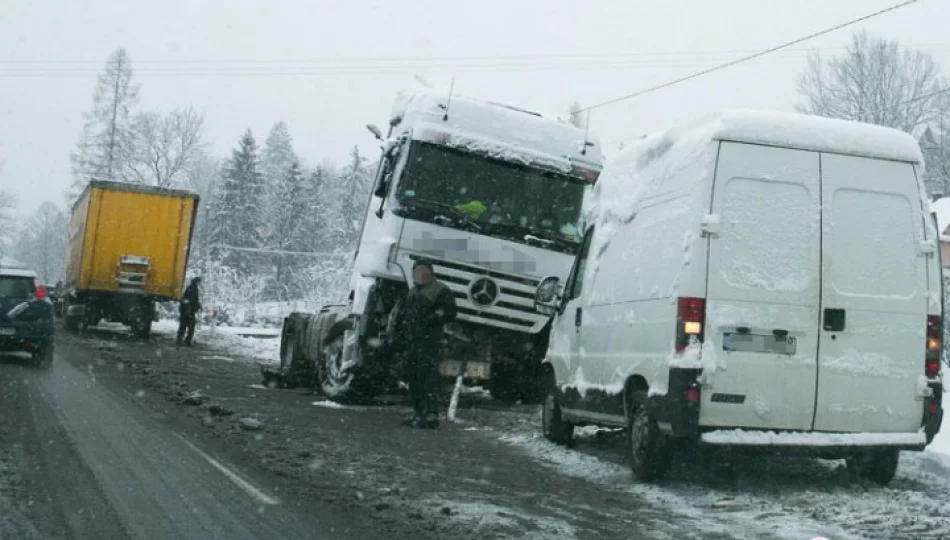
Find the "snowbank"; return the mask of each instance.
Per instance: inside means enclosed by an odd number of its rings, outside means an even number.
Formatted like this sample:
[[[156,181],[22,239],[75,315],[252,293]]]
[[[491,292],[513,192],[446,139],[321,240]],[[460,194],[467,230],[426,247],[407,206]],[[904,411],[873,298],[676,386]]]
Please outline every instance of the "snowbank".
[[[927,448],[928,451],[936,452],[942,454],[950,458],[950,420],[945,419],[941,430],[932,442]]]
[[[269,364],[279,364],[280,342],[280,329],[243,328],[235,327],[216,327],[213,335],[209,326],[200,326],[196,331],[195,341],[200,344],[234,356],[233,361],[242,361]],[[153,333],[175,337],[177,332],[178,321],[164,319],[153,324]],[[253,334],[266,337],[244,337],[238,333]]]
[[[936,213],[939,231],[938,231],[943,241],[950,241],[950,238],[944,236],[944,233],[950,225],[950,197],[945,197],[929,203],[931,212]]]

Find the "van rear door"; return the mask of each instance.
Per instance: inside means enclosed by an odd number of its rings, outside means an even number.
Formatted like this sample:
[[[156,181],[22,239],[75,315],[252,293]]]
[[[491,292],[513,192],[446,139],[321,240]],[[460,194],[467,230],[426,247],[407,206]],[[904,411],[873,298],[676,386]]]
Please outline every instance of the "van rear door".
[[[703,365],[715,364],[715,371],[705,370],[700,421],[702,426],[802,430],[812,427],[816,386],[816,356],[818,349],[818,321],[821,263],[819,153],[723,141],[720,148],[712,198],[712,213],[719,216],[720,234],[709,242],[706,324]]]
[[[927,254],[929,244],[936,248],[935,239],[925,239],[925,215],[913,164],[832,154],[821,154],[823,216],[822,302],[815,431],[872,432],[913,431],[920,428],[923,404],[917,397],[917,380],[924,373],[925,337],[929,298],[928,260],[936,254]]]

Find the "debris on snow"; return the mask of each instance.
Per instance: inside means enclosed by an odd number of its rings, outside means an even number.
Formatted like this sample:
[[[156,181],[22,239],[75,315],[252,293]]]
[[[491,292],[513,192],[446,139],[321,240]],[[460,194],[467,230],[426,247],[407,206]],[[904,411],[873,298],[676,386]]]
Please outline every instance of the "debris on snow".
[[[262,429],[263,425],[260,421],[254,418],[244,417],[239,420],[240,424],[243,429],[248,430],[254,431]]]
[[[321,401],[317,401],[312,403],[313,406],[315,406],[333,409],[346,409],[347,407],[339,403],[329,400],[325,400]]]

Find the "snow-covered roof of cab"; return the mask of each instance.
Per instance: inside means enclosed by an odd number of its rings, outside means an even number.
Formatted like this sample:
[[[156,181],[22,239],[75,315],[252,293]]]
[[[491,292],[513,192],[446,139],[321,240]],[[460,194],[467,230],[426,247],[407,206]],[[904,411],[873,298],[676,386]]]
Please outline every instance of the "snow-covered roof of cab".
[[[701,119],[693,128],[710,130],[709,137],[714,140],[723,140],[776,146],[917,163],[924,163],[918,143],[912,136],[899,130],[871,124],[802,114],[767,111],[745,110],[729,110]]]
[[[24,263],[12,258],[4,256],[5,257],[0,258],[0,275],[9,276],[35,278],[36,276],[35,272],[28,269]]]
[[[569,170],[572,163],[598,169],[602,168],[602,155],[599,141],[593,136],[588,136],[585,151],[585,132],[572,125],[507,105],[486,101],[455,93],[432,88],[415,88],[399,92],[393,106],[390,122],[397,130],[403,126],[412,127],[414,139],[427,140],[509,161],[553,167],[560,170]]]

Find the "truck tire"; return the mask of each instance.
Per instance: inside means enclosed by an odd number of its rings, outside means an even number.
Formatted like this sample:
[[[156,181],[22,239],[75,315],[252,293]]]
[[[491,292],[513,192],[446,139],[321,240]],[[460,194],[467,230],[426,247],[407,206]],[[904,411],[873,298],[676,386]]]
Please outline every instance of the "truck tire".
[[[321,391],[326,374],[326,360],[324,355],[326,344],[330,331],[337,320],[337,313],[331,312],[319,314],[313,324],[317,337],[315,348],[315,370],[318,384]]]
[[[668,439],[660,430],[655,419],[647,407],[647,393],[643,391],[635,391],[630,393],[627,402],[629,457],[631,469],[635,478],[642,482],[652,482],[663,478],[668,471],[672,463],[671,456],[672,451]]]
[[[900,451],[887,449],[883,450],[870,451],[863,453],[854,455],[846,458],[847,468],[862,477],[875,483],[883,486],[888,484],[895,477],[898,466]]]
[[[79,330],[80,322],[79,317],[67,315],[64,315],[64,327],[66,331],[71,332],[75,332]]]
[[[312,359],[306,357],[306,342],[307,334],[306,330],[312,317],[308,314],[296,312],[289,315],[285,320],[282,334],[280,350],[281,374],[286,385],[290,387],[305,385],[310,382],[309,378],[313,371]]]
[[[69,332],[75,332],[79,330],[81,319],[79,316],[69,314],[68,310],[71,303],[66,299],[62,299],[62,307],[64,326],[65,330]]]
[[[362,403],[372,400],[380,390],[380,381],[375,380],[368,367],[358,332],[353,320],[345,320],[332,324],[322,347],[322,358],[323,362],[321,382],[321,389],[328,398],[343,403]],[[350,348],[350,358],[346,357],[346,348]]]

